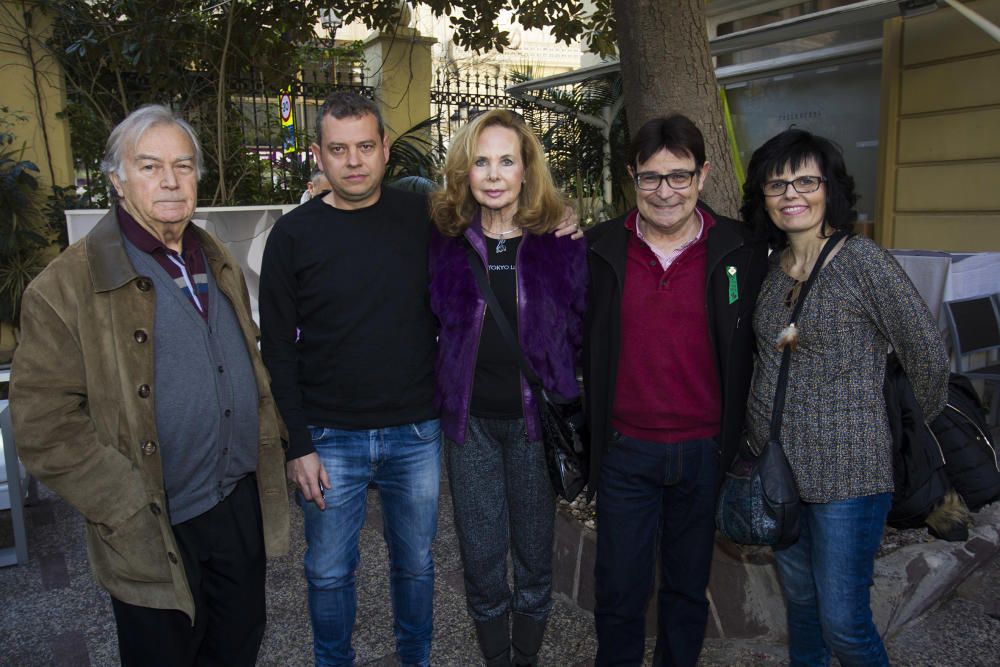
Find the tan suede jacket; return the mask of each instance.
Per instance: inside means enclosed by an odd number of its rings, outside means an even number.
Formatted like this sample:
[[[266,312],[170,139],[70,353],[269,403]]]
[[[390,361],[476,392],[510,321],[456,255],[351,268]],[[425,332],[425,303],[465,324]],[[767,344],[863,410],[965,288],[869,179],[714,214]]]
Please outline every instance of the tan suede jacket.
[[[137,606],[184,611],[194,621],[194,603],[167,513],[153,401],[145,387],[153,384],[154,348],[151,339],[156,298],[152,281],[136,273],[127,257],[113,208],[89,235],[64,251],[29,285],[23,296],[20,343],[13,359],[10,401],[16,444],[23,464],[32,474],[76,508],[85,517],[90,564],[96,580],[117,599]],[[282,445],[283,430],[257,346],[258,330],[252,319],[246,286],[239,265],[217,240],[198,229],[208,265],[220,289],[233,305],[250,354],[259,392],[259,438],[257,475],[267,556],[280,555],[288,550],[288,505]]]

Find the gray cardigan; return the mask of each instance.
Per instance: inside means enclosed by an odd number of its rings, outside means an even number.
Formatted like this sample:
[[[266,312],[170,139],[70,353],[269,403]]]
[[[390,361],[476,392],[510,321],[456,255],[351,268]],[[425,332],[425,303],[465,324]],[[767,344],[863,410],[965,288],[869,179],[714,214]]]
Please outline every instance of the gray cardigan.
[[[939,413],[946,400],[949,363],[939,331],[927,307],[896,260],[869,239],[852,237],[819,273],[800,314],[798,347],[792,354],[781,438],[804,502],[827,502],[893,491],[891,440],[883,395],[886,355],[890,347],[896,351],[928,421]],[[791,316],[785,300],[796,281],[781,270],[776,253],[759,295],[754,316],[754,328],[759,346],[747,415],[748,435],[755,448],[766,443],[781,354],[774,343]]]

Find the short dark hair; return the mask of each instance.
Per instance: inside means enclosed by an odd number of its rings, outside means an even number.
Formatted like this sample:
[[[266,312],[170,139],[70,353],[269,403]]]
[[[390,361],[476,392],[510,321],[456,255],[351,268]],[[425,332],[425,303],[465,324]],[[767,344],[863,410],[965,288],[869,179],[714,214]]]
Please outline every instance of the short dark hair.
[[[653,118],[642,125],[632,139],[628,158],[630,167],[636,171],[639,162],[644,162],[664,148],[675,155],[685,155],[694,158],[696,170],[700,170],[705,162],[705,152],[704,137],[696,125],[686,116],[679,114]]]
[[[358,118],[370,113],[376,119],[379,137],[384,138],[385,134],[384,123],[378,107],[374,101],[354,92],[348,91],[335,91],[328,96],[324,102],[316,119],[316,136],[315,141],[317,145],[322,145],[322,126],[324,118],[328,115],[340,120],[348,116]]]
[[[787,244],[787,234],[776,227],[766,211],[763,184],[788,168],[794,171],[811,160],[815,161],[825,181],[826,194],[825,213],[822,229],[824,236],[832,235],[833,230],[852,231],[857,215],[855,208],[857,197],[853,178],[848,174],[840,147],[832,141],[801,129],[792,128],[781,132],[766,142],[753,153],[747,169],[746,181],[743,186],[743,202],[740,210],[742,218],[775,249],[783,247]]]

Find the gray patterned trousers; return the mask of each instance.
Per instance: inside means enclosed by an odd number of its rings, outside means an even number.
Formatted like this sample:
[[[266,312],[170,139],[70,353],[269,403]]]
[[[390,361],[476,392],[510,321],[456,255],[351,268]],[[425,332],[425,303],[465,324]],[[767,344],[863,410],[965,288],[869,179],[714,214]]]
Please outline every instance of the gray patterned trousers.
[[[512,611],[543,622],[551,611],[552,563],[555,499],[546,468],[542,443],[528,441],[523,419],[490,419],[470,416],[465,442],[460,445],[446,439],[446,457],[456,527],[464,570],[464,581],[468,608],[474,621],[481,623],[504,616]],[[507,560],[508,550],[513,564],[513,594],[507,580]]]

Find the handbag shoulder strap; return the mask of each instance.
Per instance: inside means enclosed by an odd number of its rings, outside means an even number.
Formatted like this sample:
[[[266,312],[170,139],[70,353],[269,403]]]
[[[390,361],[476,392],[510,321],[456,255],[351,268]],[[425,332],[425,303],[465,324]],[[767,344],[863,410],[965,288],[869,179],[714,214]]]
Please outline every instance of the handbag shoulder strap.
[[[790,363],[791,351],[791,345],[785,345],[777,381],[770,428],[770,441],[775,442],[780,442],[780,435]],[[846,232],[838,231],[827,240],[818,256],[807,280],[801,287],[798,298],[789,320],[789,326],[794,326],[800,314],[806,297],[830,253],[842,238],[846,237]]]
[[[533,387],[542,388],[541,380],[531,367],[503,310],[500,306],[487,277],[486,270],[479,255],[470,244],[466,242],[466,252],[470,267],[488,307],[504,338],[517,357],[522,371],[529,384]]]

